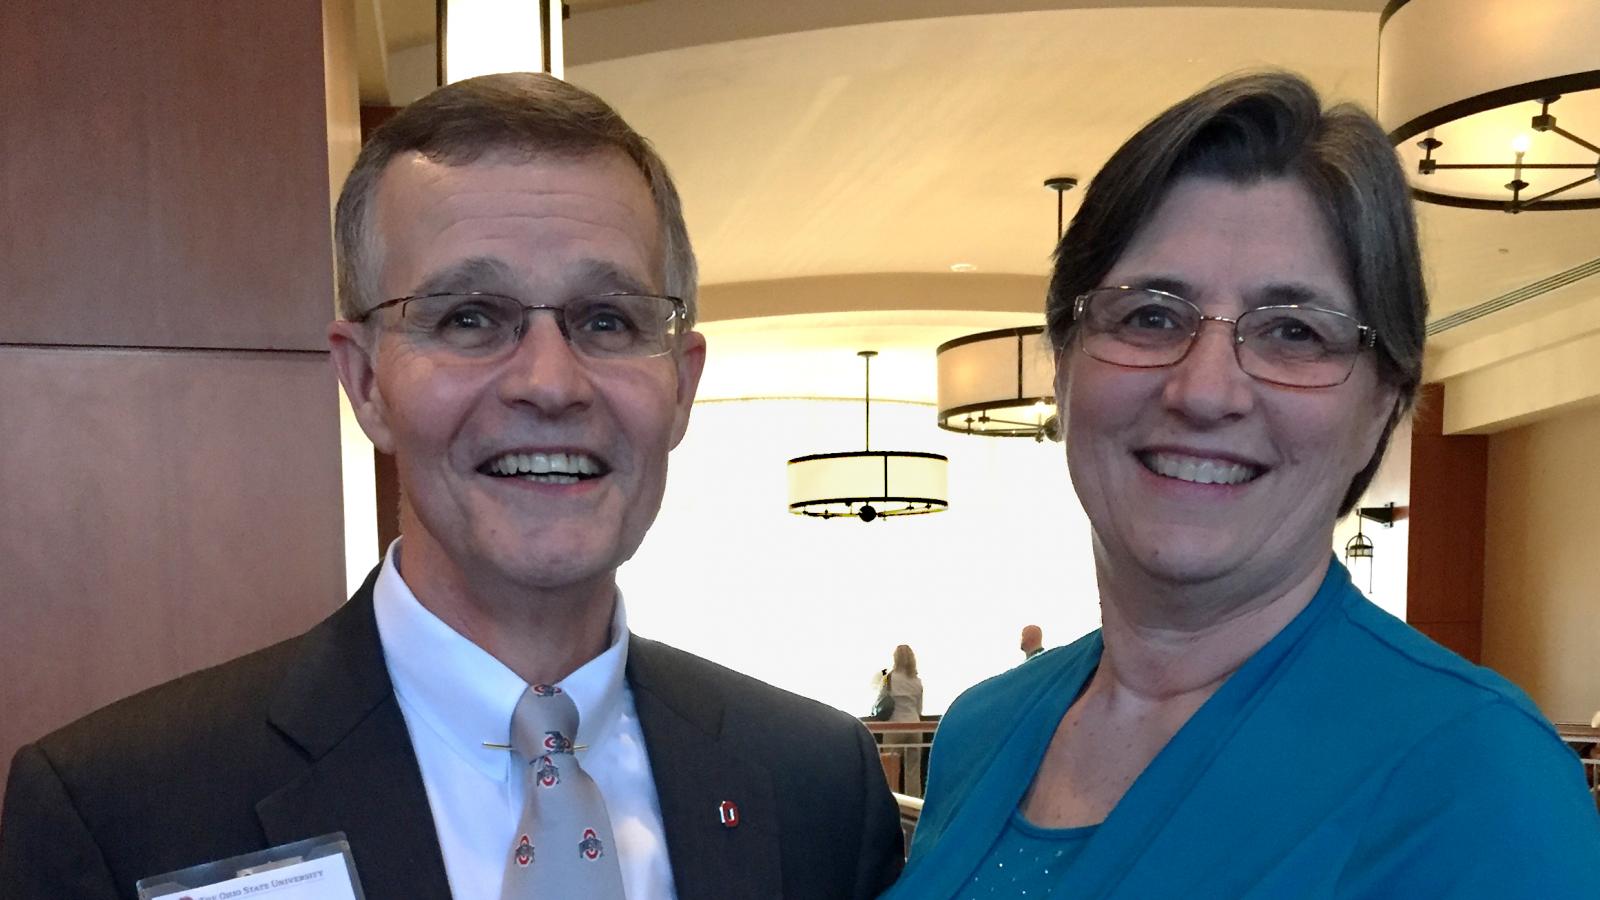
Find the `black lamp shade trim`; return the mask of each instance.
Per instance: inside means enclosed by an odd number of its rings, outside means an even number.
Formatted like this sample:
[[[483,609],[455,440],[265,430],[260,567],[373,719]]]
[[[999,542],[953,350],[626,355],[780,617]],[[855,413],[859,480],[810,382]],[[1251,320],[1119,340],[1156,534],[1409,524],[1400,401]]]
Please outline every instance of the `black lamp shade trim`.
[[[962,336],[942,343],[936,349],[936,355],[945,351],[968,344],[1004,337],[1015,337],[1022,338],[1043,335],[1044,326],[1040,325],[1011,328],[999,329]]]
[[[865,450],[854,451],[823,453],[807,455],[793,458],[789,460],[789,465],[816,460],[871,456],[876,457],[911,457],[938,460],[948,462],[948,458],[943,455],[929,452],[913,451],[876,451]]]
[[[1392,143],[1397,145],[1430,129],[1455,120],[1496,108],[1519,102],[1535,102],[1545,97],[1573,93],[1600,88],[1600,69],[1534,81],[1498,89],[1460,100],[1418,116],[1391,131],[1389,136]]]

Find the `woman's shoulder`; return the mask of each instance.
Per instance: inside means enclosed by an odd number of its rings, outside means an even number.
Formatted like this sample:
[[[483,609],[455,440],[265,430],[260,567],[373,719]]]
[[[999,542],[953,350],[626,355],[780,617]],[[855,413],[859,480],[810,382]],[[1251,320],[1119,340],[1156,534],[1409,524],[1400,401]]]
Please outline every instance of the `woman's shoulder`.
[[[1101,648],[1099,631],[1094,631],[1071,644],[1051,649],[972,686],[957,697],[941,720],[941,738],[948,728],[955,735],[967,730],[987,735],[996,732],[996,723],[1011,720],[1034,702],[1042,691],[1049,690],[1065,678],[1070,678],[1086,669],[1091,671],[1098,660]]]
[[[1361,664],[1375,677],[1391,684],[1403,684],[1412,696],[1425,696],[1440,712],[1451,717],[1493,704],[1525,720],[1521,724],[1548,731],[1551,727],[1530,698],[1522,690],[1495,671],[1469,661],[1371,602],[1354,590],[1343,606],[1346,621],[1352,628]]]

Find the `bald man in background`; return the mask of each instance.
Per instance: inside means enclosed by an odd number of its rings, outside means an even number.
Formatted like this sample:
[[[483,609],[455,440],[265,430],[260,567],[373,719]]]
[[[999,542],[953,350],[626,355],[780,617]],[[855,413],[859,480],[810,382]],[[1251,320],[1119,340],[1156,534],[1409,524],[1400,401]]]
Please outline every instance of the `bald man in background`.
[[[1020,649],[1027,660],[1043,652],[1042,639],[1042,630],[1039,626],[1030,624],[1023,627],[1020,640]]]

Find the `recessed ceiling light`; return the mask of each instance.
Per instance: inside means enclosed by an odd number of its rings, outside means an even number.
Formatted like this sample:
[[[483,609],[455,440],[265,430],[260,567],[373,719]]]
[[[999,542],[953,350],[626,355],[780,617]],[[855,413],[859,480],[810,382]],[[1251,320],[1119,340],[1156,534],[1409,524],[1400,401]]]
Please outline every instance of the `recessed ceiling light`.
[[[958,262],[950,265],[949,267],[952,272],[964,273],[976,271],[977,267],[973,264],[965,262]]]

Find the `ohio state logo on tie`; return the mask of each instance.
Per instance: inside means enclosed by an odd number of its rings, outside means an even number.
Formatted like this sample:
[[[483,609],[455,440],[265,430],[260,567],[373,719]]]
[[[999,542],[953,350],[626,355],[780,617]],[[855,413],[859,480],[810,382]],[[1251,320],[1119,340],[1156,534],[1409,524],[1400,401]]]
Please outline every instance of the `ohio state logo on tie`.
[[[544,697],[549,697],[562,693],[562,689],[555,685],[545,684],[534,684],[529,688],[535,696]]]
[[[538,783],[543,787],[552,787],[559,782],[559,770],[554,764],[550,756],[546,755],[541,757],[536,764],[535,775]]]
[[[545,749],[553,753],[572,753],[572,741],[559,731],[547,731],[543,743]]]
[[[534,849],[527,834],[521,834],[518,844],[514,851],[514,860],[519,867],[527,867],[533,861],[534,855]]]
[[[583,838],[578,847],[582,857],[589,860],[595,860],[603,856],[603,844],[593,828],[586,828],[583,833]]]

